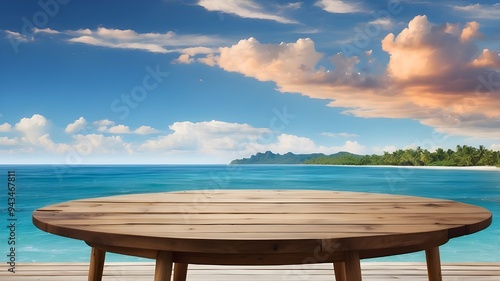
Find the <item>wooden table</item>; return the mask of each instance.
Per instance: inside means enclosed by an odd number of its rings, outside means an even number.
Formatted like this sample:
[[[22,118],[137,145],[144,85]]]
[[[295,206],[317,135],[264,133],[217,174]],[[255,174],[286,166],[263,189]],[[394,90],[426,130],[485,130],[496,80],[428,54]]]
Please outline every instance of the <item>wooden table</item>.
[[[52,205],[36,210],[33,214],[33,223],[39,228],[50,233],[82,240],[92,247],[88,281],[101,281],[106,251],[156,259],[155,281],[170,280],[174,268],[174,281],[186,280],[188,264],[243,265],[274,265],[320,263],[332,263],[337,281],[361,281],[360,259],[426,250],[429,281],[442,281],[439,247],[450,239],[479,231],[489,226],[492,221],[491,213],[484,208],[446,200],[382,194],[328,191],[296,190],[207,190],[126,195],[78,200]]]

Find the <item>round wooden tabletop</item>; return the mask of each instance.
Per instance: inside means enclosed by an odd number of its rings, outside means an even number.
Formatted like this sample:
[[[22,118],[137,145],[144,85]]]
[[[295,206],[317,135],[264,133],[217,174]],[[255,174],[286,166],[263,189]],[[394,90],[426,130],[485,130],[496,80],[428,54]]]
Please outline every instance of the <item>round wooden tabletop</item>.
[[[223,254],[267,254],[312,253],[358,251],[362,257],[381,256],[420,250],[446,243],[448,239],[473,233],[488,227],[492,220],[491,213],[484,208],[447,200],[383,194],[308,190],[208,190],[124,195],[71,201],[40,208],[33,213],[33,223],[39,228],[50,233],[83,240],[92,245],[103,245],[118,248],[122,247],[188,253]]]

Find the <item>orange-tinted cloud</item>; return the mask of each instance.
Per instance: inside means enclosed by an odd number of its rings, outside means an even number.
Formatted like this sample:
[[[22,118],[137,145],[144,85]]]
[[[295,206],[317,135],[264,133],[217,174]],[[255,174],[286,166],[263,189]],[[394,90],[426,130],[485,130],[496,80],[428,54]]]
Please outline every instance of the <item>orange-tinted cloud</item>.
[[[264,81],[275,81],[280,92],[295,92],[314,98],[327,99],[331,100],[329,106],[346,108],[346,113],[362,117],[407,118],[418,120],[422,123],[434,127],[441,132],[456,135],[500,139],[500,93],[500,57],[498,51],[485,49],[481,52],[476,41],[480,40],[479,23],[469,22],[462,27],[458,24],[432,25],[425,16],[418,16],[409,22],[408,27],[396,35],[388,34],[381,42],[382,49],[389,55],[389,61],[385,73],[377,75],[358,73],[358,63],[364,58],[346,57],[340,53],[329,57],[317,52],[311,39],[300,39],[293,43],[264,44],[253,38],[242,40],[230,47],[221,48],[218,55],[213,54],[198,61],[214,66],[216,65],[227,71],[235,72]],[[318,66],[320,61],[326,59],[330,62],[331,67]]]

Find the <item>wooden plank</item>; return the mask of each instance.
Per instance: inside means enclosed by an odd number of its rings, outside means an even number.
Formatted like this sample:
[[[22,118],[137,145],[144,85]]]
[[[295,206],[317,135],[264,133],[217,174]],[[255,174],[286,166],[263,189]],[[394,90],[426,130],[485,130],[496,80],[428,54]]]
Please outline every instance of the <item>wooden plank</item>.
[[[188,264],[184,263],[175,263],[173,281],[186,281],[187,274],[188,270]]]
[[[178,252],[209,253],[214,256],[225,254],[269,254],[310,253],[315,251],[332,252],[359,251],[361,256],[370,251],[370,256],[380,256],[425,249],[443,244],[451,238],[468,234],[484,229],[491,223],[491,213],[483,208],[446,200],[381,194],[301,190],[276,191],[270,190],[225,190],[215,191],[174,192],[151,194],[139,194],[78,200],[46,207],[34,212],[33,221],[36,226],[48,232],[97,244],[124,248],[130,245],[147,250],[161,250]]]
[[[391,214],[395,212],[399,213],[442,214],[452,213],[475,214],[484,214],[489,212],[486,209],[469,205],[453,202],[435,202],[431,203],[419,202],[402,203],[398,202],[389,202],[357,201],[357,203],[311,202],[305,200],[301,202],[287,203],[274,202],[265,203],[245,202],[217,203],[213,202],[190,206],[182,202],[103,202],[99,203],[89,202],[74,202],[70,205],[63,204],[50,206],[39,209],[39,211],[53,212],[56,211],[70,213],[76,213],[85,212],[90,214],[95,213],[143,213],[160,214],[164,213],[179,214],[191,213],[195,214],[206,213],[210,214],[225,213],[257,214],[261,213],[284,214],[351,214],[366,213]]]
[[[37,219],[50,221],[54,225],[64,225],[68,226],[75,225],[106,224],[117,224],[121,222],[123,224],[171,224],[188,225],[231,224],[275,224],[279,225],[290,224],[305,224],[309,225],[318,224],[332,224],[355,225],[363,224],[368,225],[422,225],[426,224],[435,225],[458,225],[471,224],[478,220],[487,218],[487,214],[470,214],[460,213],[446,214],[441,216],[429,214],[388,214],[366,213],[340,215],[328,214],[316,214],[304,215],[290,214],[286,215],[282,214],[235,214],[231,213],[221,214],[197,214],[189,215],[165,214],[118,214],[110,213],[100,216],[88,215],[88,213],[74,214],[62,214],[55,217],[45,214],[35,213]]]
[[[345,270],[346,280],[353,281],[362,281],[362,275],[360,263],[360,257],[358,252],[354,251],[351,251],[346,253],[345,258]]]
[[[347,281],[346,272],[345,262],[343,261],[339,262],[334,262],[334,270],[335,280],[338,281]]]
[[[383,202],[392,202],[396,201],[403,202],[421,202],[424,200],[435,202],[437,199],[422,198],[421,196],[417,201],[413,196],[391,195],[390,199],[383,195],[376,193],[363,193],[359,192],[337,191],[297,190],[273,190],[273,198],[269,198],[268,193],[271,190],[239,190],[215,190],[170,192],[145,194],[143,198],[137,198],[132,194],[127,195],[102,197],[97,200],[92,198],[77,200],[83,202],[114,202],[118,201],[123,202],[137,202],[141,203],[148,202],[156,202],[173,201],[198,204],[206,202],[246,202],[250,201],[259,202],[303,202],[303,200],[313,200],[317,202],[353,202],[356,197],[355,201],[364,200]],[[444,198],[439,201],[449,201]]]
[[[135,228],[140,228],[144,235],[151,235],[169,237],[182,237],[187,238],[199,234],[208,237],[217,237],[222,238],[226,232],[236,239],[239,237],[248,237],[258,235],[262,237],[285,237],[318,238],[322,237],[327,238],[340,237],[356,235],[373,235],[420,232],[449,229],[449,225],[440,225],[436,226],[422,225],[362,225],[308,224],[303,224],[303,228],[297,228],[297,225],[291,224],[278,225],[256,224],[222,224],[200,225],[152,225],[130,224],[123,225],[105,224],[96,224],[91,226],[85,225],[80,225],[79,229],[86,229],[91,228],[97,231],[103,231],[111,233],[116,232],[133,232]]]
[[[158,251],[156,259],[154,281],[170,281],[171,279],[173,264],[173,256],[171,252],[162,251]]]
[[[439,249],[438,247],[435,247],[425,250],[426,254],[426,260],[429,279],[429,281],[442,281],[442,274],[441,269],[440,254]]]
[[[316,264],[314,265],[279,266],[213,266],[191,265],[188,274],[188,281],[215,280],[227,281],[232,280],[254,281],[259,280],[285,280],[294,281],[305,280],[320,281],[333,281],[332,264]],[[0,280],[17,281],[87,281],[88,263],[17,263],[15,275],[7,271],[8,265],[1,263],[0,268]],[[361,262],[361,267],[364,281],[381,281],[394,280],[417,281],[427,281],[426,263]],[[500,263],[442,263],[443,281],[500,281]],[[155,266],[153,262],[139,263],[128,262],[124,263],[105,263],[103,281],[149,281],[153,280]]]
[[[88,281],[101,281],[102,279],[106,252],[100,249],[96,248],[92,248],[91,253],[89,270],[88,277]]]

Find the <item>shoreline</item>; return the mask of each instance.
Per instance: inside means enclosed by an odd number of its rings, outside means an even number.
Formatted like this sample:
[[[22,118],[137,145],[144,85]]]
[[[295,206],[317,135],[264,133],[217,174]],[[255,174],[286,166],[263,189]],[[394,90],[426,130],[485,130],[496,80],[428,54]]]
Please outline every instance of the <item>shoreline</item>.
[[[357,167],[380,168],[389,168],[412,169],[446,170],[480,171],[500,171],[500,167],[492,166],[420,166],[386,165],[352,165],[330,164],[304,164],[300,163],[294,164],[238,164],[217,163],[205,164],[194,163],[190,164],[163,164],[153,163],[149,164],[139,163],[105,164],[100,164],[97,163],[93,164],[83,164],[71,165],[70,168],[87,167],[103,167],[107,166],[110,167],[145,166],[319,166],[342,167]],[[61,166],[65,167],[68,165],[60,164],[56,165],[52,164],[28,164],[10,163],[8,164],[0,163],[0,167],[4,168],[9,167],[36,166]]]
[[[460,170],[483,171],[500,171],[500,167],[492,166],[409,166],[387,165],[340,165],[318,164],[303,164],[304,166],[308,165],[315,166],[323,166],[346,167],[363,167],[378,168],[376,167],[385,168],[393,168],[414,169],[420,169],[443,170]]]

